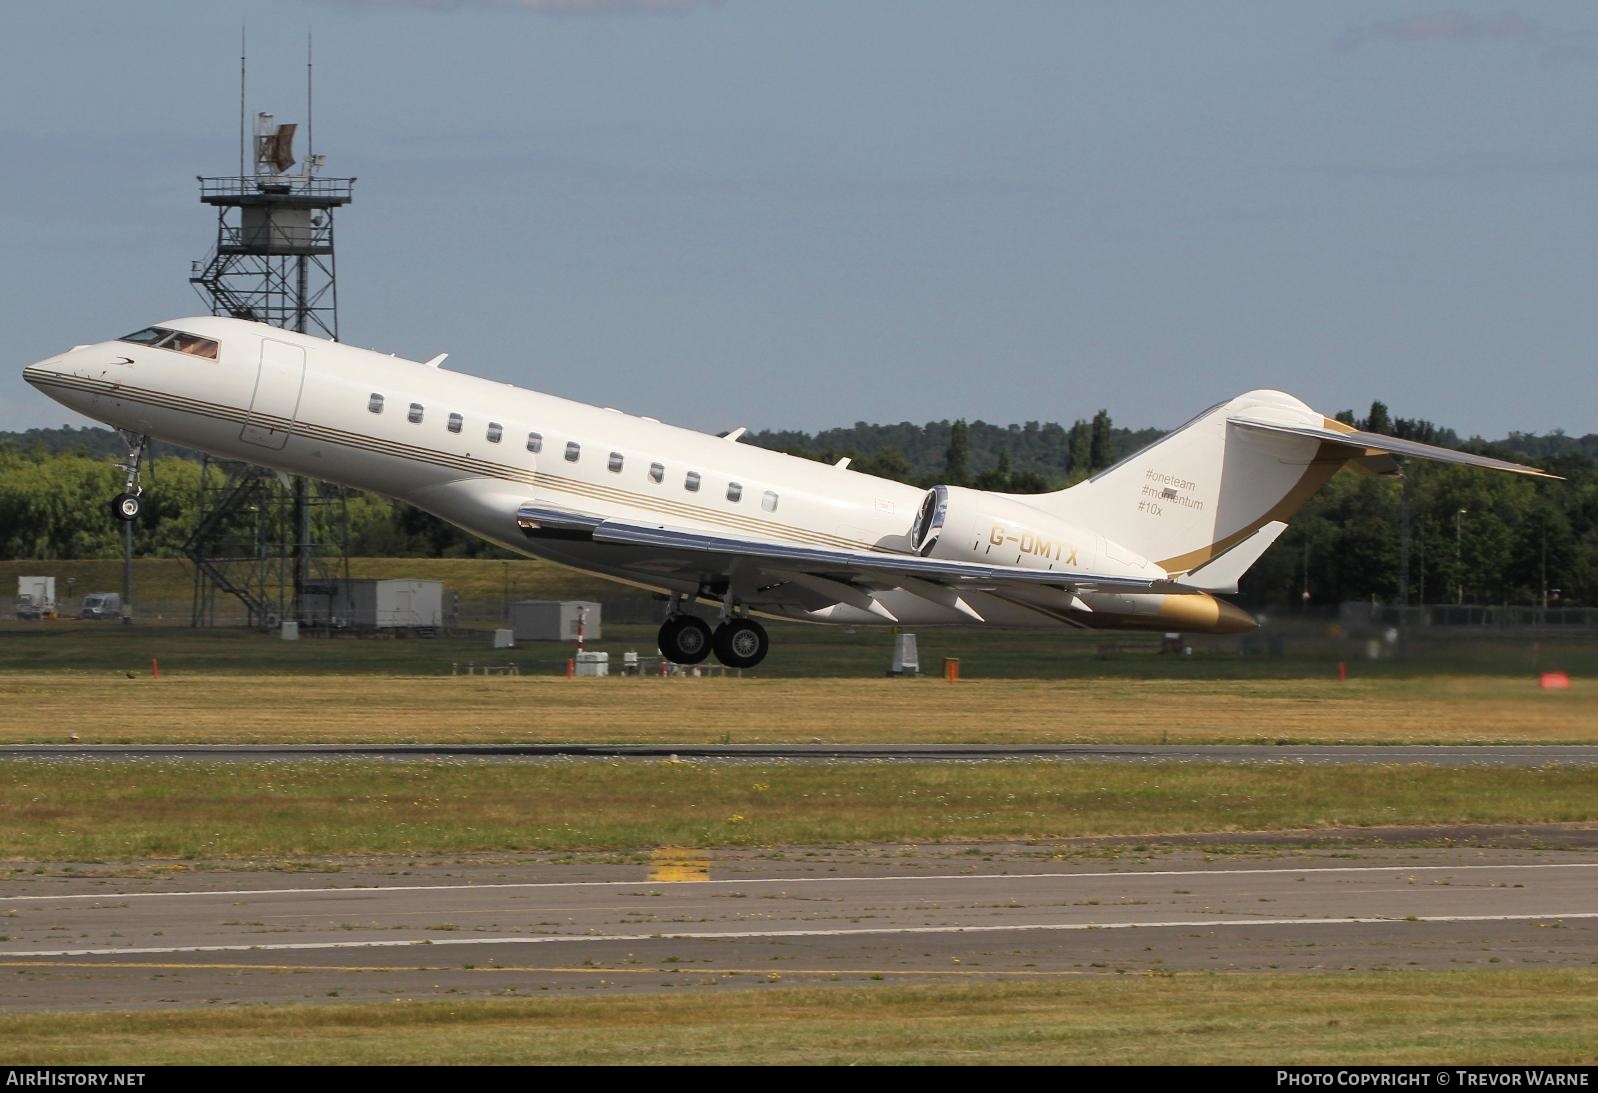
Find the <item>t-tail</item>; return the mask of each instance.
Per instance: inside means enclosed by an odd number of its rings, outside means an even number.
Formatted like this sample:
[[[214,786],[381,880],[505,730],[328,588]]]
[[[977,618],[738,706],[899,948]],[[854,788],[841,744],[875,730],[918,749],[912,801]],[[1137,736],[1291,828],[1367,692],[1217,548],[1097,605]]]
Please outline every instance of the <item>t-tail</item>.
[[[1400,473],[1394,455],[1439,461],[1544,477],[1557,477],[1532,467],[1358,430],[1325,416],[1288,394],[1258,389],[1211,408],[1167,436],[1082,483],[1060,492],[1024,498],[1027,503],[1073,524],[1094,528],[1106,540],[1152,561],[1185,586],[1220,592],[1235,591],[1237,581],[1277,538],[1306,501],[1345,465],[1386,476]]]

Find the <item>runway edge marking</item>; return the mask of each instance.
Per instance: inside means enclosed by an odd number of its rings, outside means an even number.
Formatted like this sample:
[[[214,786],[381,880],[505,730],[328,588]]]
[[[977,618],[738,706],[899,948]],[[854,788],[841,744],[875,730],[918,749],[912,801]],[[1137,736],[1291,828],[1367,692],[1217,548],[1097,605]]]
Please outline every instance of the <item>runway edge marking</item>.
[[[698,882],[718,886],[781,884],[859,883],[956,881],[994,879],[1017,880],[1256,875],[1278,873],[1395,873],[1598,868],[1598,862],[1560,862],[1465,865],[1441,865],[1325,866],[1196,870],[1144,870],[1083,872],[931,874],[915,876],[895,875],[752,878],[721,878]],[[0,895],[0,903],[143,898],[226,897],[281,895],[402,893],[411,892],[637,886],[654,882],[649,877],[631,880],[520,882],[499,882],[476,884],[257,889],[74,893],[51,895]]]
[[[484,938],[391,940],[91,949],[41,950],[0,952],[0,961],[24,958],[153,955],[214,952],[338,950],[360,948],[389,948],[615,942],[706,940],[748,940],[790,938],[1025,932],[1070,932],[1102,930],[1238,927],[1242,926],[1369,925],[1576,920],[1598,919],[1598,912],[1495,915],[1413,916],[1354,916],[1339,918],[1230,919],[1095,923],[1055,923],[973,926],[896,927],[814,930],[669,932],[640,934],[537,935]]]

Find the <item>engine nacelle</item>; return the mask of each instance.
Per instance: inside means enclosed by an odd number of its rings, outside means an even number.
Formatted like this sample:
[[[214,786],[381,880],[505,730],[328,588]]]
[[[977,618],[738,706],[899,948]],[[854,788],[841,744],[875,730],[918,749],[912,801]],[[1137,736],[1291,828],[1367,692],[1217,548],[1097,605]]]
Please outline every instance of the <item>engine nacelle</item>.
[[[1143,559],[1117,548],[1113,558],[1106,554],[1106,542],[1097,534],[1059,520],[1045,511],[1009,497],[968,488],[938,485],[928,491],[911,530],[913,547],[924,557],[1040,569],[1148,576],[1149,564]]]
[[[927,493],[911,527],[911,541],[921,557],[981,562],[990,566],[1010,566],[1146,578],[1163,577],[1163,571],[1142,556],[1085,529],[1011,497],[958,486],[933,486]]]

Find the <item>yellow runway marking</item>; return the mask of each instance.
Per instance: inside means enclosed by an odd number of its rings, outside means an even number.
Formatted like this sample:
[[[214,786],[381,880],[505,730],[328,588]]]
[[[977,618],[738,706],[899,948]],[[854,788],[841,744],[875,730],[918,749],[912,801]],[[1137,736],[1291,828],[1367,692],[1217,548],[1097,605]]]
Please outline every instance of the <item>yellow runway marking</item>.
[[[426,966],[366,966],[354,965],[142,962],[124,961],[105,962],[36,960],[32,961],[0,961],[0,968],[99,968],[173,971],[192,970],[382,973],[405,972],[447,972],[610,975],[647,975],[675,973],[796,977],[894,976],[981,977],[1078,977],[1090,973],[1072,970],[969,968],[913,969],[846,968],[820,969],[720,967],[708,964],[682,964],[666,966],[625,966],[621,967],[480,965],[469,969],[458,965]]]
[[[710,859],[704,852],[680,848],[662,847],[651,852],[648,882],[709,882]]]

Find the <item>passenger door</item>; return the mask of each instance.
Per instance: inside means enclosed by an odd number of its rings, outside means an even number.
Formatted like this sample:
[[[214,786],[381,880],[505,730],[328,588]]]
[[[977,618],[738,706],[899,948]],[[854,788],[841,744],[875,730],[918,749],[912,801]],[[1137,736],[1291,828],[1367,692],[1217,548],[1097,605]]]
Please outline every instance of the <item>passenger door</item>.
[[[284,448],[295,424],[303,385],[305,366],[305,351],[301,348],[269,339],[263,339],[256,383],[248,413],[241,434],[241,440],[275,450]]]

